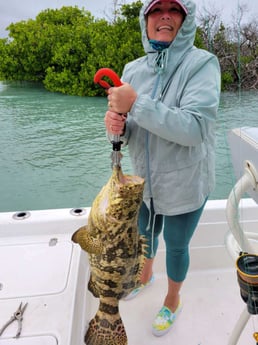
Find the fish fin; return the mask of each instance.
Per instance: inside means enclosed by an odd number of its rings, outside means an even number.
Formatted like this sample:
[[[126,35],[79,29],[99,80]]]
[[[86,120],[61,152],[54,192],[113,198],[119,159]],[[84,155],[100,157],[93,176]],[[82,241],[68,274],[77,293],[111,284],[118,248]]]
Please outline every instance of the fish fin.
[[[92,275],[91,273],[90,278],[88,284],[88,290],[92,293],[94,297],[99,298],[99,292],[97,288],[96,287],[96,283],[95,285],[92,279]]]
[[[88,329],[84,339],[86,345],[128,345],[127,337],[124,325],[119,313],[115,314],[116,315],[111,314],[107,314],[98,310],[94,318],[90,321]],[[101,303],[100,306],[101,309]]]
[[[139,247],[142,252],[140,253],[143,254],[145,257],[148,252],[148,250],[147,250],[149,246],[147,243],[148,242],[146,237],[143,235],[138,236],[140,237],[139,242],[140,242],[140,246]]]
[[[137,254],[139,258],[139,260],[136,272],[134,273],[136,276],[135,281],[134,279],[135,284],[134,288],[136,288],[141,285],[141,278],[143,270],[145,266],[146,260],[147,250],[148,246],[146,237],[142,235],[139,236],[139,241],[138,250]]]
[[[91,254],[101,254],[103,249],[103,247],[100,241],[91,235],[89,231],[88,230],[87,226],[84,226],[80,228],[73,234],[72,239],[73,242],[78,243],[83,250]]]

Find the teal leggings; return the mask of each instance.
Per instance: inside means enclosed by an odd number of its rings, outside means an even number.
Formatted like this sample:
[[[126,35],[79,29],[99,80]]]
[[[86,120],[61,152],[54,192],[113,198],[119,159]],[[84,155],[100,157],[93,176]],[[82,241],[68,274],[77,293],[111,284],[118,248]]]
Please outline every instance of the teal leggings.
[[[163,228],[163,234],[166,246],[166,268],[168,277],[176,282],[181,282],[185,279],[189,265],[189,243],[196,228],[206,202],[201,207],[201,208],[189,213],[173,216],[155,215],[155,224],[153,224],[154,218],[154,210],[152,201],[150,210],[151,214],[149,216],[149,210],[143,202],[140,210],[138,223],[140,234],[145,236],[147,240],[148,248],[146,256],[148,258],[155,256],[158,248],[158,238]]]

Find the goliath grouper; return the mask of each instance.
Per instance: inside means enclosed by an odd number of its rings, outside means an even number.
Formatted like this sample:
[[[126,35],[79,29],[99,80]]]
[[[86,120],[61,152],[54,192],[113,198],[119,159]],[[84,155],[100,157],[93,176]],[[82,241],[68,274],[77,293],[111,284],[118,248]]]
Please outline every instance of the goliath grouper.
[[[88,225],[81,228],[73,235],[72,240],[77,243],[85,250],[89,253],[89,259],[91,267],[91,274],[88,287],[92,294],[100,300],[99,308],[94,318],[90,321],[88,330],[85,336],[85,343],[89,345],[127,345],[127,336],[119,311],[119,300],[128,294],[136,287],[140,284],[139,278],[143,267],[145,258],[144,256],[146,245],[143,238],[138,234],[137,223],[138,214],[141,203],[144,184],[144,180],[137,176],[123,175],[120,165],[115,165],[110,179],[97,196],[92,205],[88,221]]]

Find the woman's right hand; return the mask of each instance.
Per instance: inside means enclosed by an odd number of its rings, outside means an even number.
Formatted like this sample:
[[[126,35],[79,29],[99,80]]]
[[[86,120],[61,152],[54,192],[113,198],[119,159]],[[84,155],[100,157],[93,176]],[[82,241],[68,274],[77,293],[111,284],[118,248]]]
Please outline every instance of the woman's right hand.
[[[108,110],[105,115],[105,116],[104,120],[107,131],[111,134],[116,135],[123,135],[125,128],[125,123],[127,116],[127,114],[119,114],[115,112]]]

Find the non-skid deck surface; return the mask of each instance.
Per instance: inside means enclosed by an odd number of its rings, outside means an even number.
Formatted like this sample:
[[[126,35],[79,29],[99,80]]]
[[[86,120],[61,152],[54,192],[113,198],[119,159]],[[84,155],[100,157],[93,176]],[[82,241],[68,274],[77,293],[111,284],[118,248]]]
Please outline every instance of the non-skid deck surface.
[[[225,270],[193,271],[189,273],[182,290],[182,295],[183,309],[176,322],[170,332],[162,337],[156,337],[151,334],[151,325],[152,321],[162,304],[166,289],[167,282],[164,274],[156,274],[154,284],[133,300],[120,302],[120,310],[126,329],[128,336],[128,345],[218,345],[227,345],[229,340],[230,335],[241,313],[246,306],[241,299],[235,271],[232,269],[223,269]],[[239,340],[238,345],[256,345],[253,335],[254,331],[258,331],[258,321],[256,316],[252,316],[244,330]],[[92,299],[92,314],[94,314],[98,304],[97,300]]]

